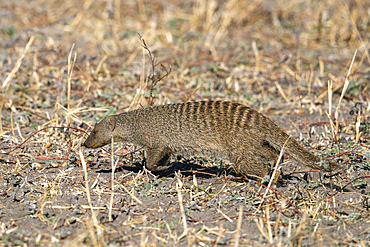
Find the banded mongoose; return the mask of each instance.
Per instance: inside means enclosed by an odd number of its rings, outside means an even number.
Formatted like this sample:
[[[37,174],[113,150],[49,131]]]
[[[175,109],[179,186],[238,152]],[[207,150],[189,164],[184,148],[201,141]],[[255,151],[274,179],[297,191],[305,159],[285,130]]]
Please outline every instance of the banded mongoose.
[[[149,170],[157,174],[169,168],[166,164],[173,153],[177,153],[187,156],[195,156],[209,158],[219,158],[229,161],[239,170],[247,174],[253,174],[261,177],[265,176],[268,170],[268,162],[276,161],[285,142],[284,152],[297,161],[312,168],[324,171],[330,171],[340,167],[340,164],[330,159],[322,163],[320,158],[306,150],[302,145],[292,138],[273,122],[262,114],[244,105],[225,101],[201,101],[149,107],[115,115],[109,116],[97,123],[90,135],[82,145],[89,148],[98,148],[110,143],[113,137],[114,142],[122,141],[131,143],[146,148],[148,155],[146,165]]]

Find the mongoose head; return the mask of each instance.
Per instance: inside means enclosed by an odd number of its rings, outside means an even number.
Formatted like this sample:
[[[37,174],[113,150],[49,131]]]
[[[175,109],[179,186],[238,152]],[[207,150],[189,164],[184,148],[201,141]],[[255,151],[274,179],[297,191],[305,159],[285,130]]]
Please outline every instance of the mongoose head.
[[[116,126],[116,121],[114,116],[109,116],[97,123],[89,136],[83,144],[83,146],[87,147],[88,148],[98,148],[106,145],[110,143],[112,139],[115,135],[114,131]],[[117,141],[119,140],[115,140],[113,141]]]

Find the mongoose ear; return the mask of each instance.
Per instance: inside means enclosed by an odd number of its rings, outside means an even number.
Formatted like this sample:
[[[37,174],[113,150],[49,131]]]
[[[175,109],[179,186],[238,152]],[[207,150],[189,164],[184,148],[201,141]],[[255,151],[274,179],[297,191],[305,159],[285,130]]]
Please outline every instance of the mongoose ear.
[[[108,128],[111,132],[112,131],[115,129],[115,120],[112,116],[111,118],[109,118],[108,124]]]

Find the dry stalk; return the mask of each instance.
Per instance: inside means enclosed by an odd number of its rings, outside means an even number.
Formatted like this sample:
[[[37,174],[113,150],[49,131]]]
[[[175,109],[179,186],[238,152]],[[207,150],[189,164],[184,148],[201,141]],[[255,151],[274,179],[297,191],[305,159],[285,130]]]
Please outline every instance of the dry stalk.
[[[366,48],[366,45],[358,29],[358,27],[356,23],[355,18],[352,16],[350,8],[349,8],[348,4],[345,4],[346,8],[346,9],[351,20],[351,23],[353,27],[356,32],[356,34],[361,42],[361,44],[365,47],[364,52],[364,56],[368,57],[367,58],[369,63],[370,63],[370,56],[367,47],[368,47],[369,43]],[[357,48],[356,51],[357,53]]]
[[[147,234],[147,228],[144,227],[140,233],[140,247],[144,247],[148,246],[148,242],[149,236]]]
[[[279,92],[286,102],[289,103],[289,100],[284,91],[278,82],[279,81],[275,81],[275,84]]]
[[[220,213],[224,218],[225,216],[225,220],[226,219],[230,222],[232,223],[234,221],[224,213],[218,208],[216,209],[218,213]]]
[[[94,247],[95,247],[99,246],[95,235],[94,228],[94,224],[91,220],[87,220],[86,223],[88,230],[89,233]]]
[[[129,194],[133,200],[134,200],[138,203],[142,205],[143,204],[140,200],[140,199],[137,198],[134,193],[134,190],[130,191],[124,186],[120,183],[116,181],[115,181],[117,184],[125,190],[125,192]]]
[[[324,72],[325,66],[324,62],[321,56],[318,57],[319,63],[319,69],[320,67],[319,71],[320,71],[319,73],[322,78],[324,76]]]
[[[273,240],[271,225],[270,218],[270,209],[269,205],[267,205],[266,210],[266,227],[267,225],[268,234],[269,238],[268,239],[271,244]]]
[[[105,54],[101,60],[99,62],[96,68],[95,73],[97,75],[98,75],[103,65],[110,55],[111,54]]]
[[[2,94],[4,94],[0,103],[0,114],[6,98],[5,96],[8,90],[10,84],[8,83],[11,81],[15,74],[19,69],[22,62],[29,50],[31,46],[35,39],[35,36],[31,36],[24,50],[21,55],[18,59],[15,65],[4,81],[1,88]],[[2,122],[2,118],[0,116],[0,136],[4,135],[3,134]],[[5,91],[4,89],[5,87]]]
[[[22,62],[29,50],[31,46],[35,39],[35,36],[31,36],[23,52],[17,61],[11,72],[9,74],[5,80],[2,85],[2,91],[6,86],[7,88],[9,87],[9,83],[12,78],[13,78],[15,74],[19,69]],[[5,93],[7,90],[6,88]]]
[[[64,106],[57,102],[56,101],[55,112],[55,119],[49,120],[49,121],[44,123],[43,126],[47,125],[50,123],[55,121],[56,123],[56,127],[58,124],[58,119],[59,117],[63,117],[69,115],[73,118],[72,119],[78,122],[82,122],[89,126],[91,126],[92,125],[78,118],[76,114],[87,112],[96,111],[106,111],[109,109],[103,108],[89,108],[87,109],[83,108],[79,108],[72,110],[68,111]],[[61,109],[65,111],[67,113],[64,113],[59,116],[58,116],[57,112],[58,114],[59,109]]]
[[[256,221],[256,225],[263,237],[268,240],[269,238],[269,236],[264,229],[264,226],[262,217],[258,218]]]
[[[189,229],[188,231],[186,216],[183,204],[183,201],[181,191],[182,186],[183,188],[183,183],[180,178],[180,174],[178,173],[176,173],[177,180],[176,187],[177,192],[178,196],[178,200],[181,214],[184,231],[182,235],[177,239],[180,240],[184,237],[187,236]],[[189,242],[189,239],[188,240]]]
[[[308,91],[307,98],[310,99],[311,99],[311,95],[312,87],[313,77],[314,73],[313,72],[313,67],[311,63],[310,65],[310,71],[309,82]]]
[[[282,158],[283,157],[284,149],[286,145],[290,138],[290,136],[285,142],[280,152],[280,154],[275,164],[274,170],[272,175],[271,176],[268,186],[266,188],[264,195],[262,195],[262,199],[265,200],[266,197],[268,192],[271,190],[271,186],[274,181],[275,183],[279,175],[279,173],[278,175],[280,167],[279,165]],[[258,211],[259,211],[262,206],[262,204],[260,204],[258,208],[256,210],[254,214],[256,215]],[[263,188],[261,185],[260,190]],[[259,192],[258,193],[259,195]]]
[[[13,119],[13,112],[11,112],[10,121],[11,119],[11,128],[12,134],[15,138],[14,126]],[[1,129],[2,129],[1,126],[1,116],[0,119],[0,137],[2,132]],[[0,106],[0,113],[1,111],[1,104]]]
[[[44,193],[43,199],[41,203],[40,202],[40,206],[36,213],[37,216],[43,221],[45,221],[44,214],[43,210],[45,205],[49,203],[51,203],[46,201],[46,200],[48,197],[49,193],[52,188],[53,187],[54,187],[56,180],[54,180],[53,184],[47,188],[45,188]]]
[[[298,226],[297,228],[294,232],[294,236],[292,241],[294,242],[298,242],[298,243],[300,242],[302,237],[301,230],[304,229],[306,223],[308,219],[306,214],[304,214],[302,220],[299,222],[301,222]]]
[[[223,235],[222,232],[223,234],[223,224],[221,221],[219,228],[218,235],[217,233],[217,238],[213,246],[214,247],[216,247],[221,239]]]
[[[162,237],[161,228],[161,223],[162,225],[161,220],[159,217],[158,222],[158,232],[159,240],[160,240],[163,247],[165,247],[165,241],[167,244],[167,241]]]
[[[59,113],[59,105],[60,105],[56,100],[55,103],[55,107],[54,105],[55,110],[54,110],[55,112],[54,113],[55,125],[58,126],[59,120],[58,111]]]
[[[118,158],[115,164],[114,161],[114,140],[112,136],[111,141],[111,186],[110,184],[111,189],[111,193],[109,207],[109,214],[108,212],[109,217],[109,221],[111,222],[113,221],[112,216],[112,211],[114,196],[114,180],[115,180],[114,176],[116,167],[118,163],[119,159]]]
[[[291,235],[292,223],[291,219],[289,219],[288,230],[288,232],[287,237],[290,238],[291,238]]]
[[[67,94],[67,116],[67,126],[70,126],[70,103],[71,85],[73,73],[73,69],[76,62],[77,57],[77,53],[75,51],[74,55],[73,60],[72,62],[72,54],[74,47],[75,44],[73,43],[69,54],[68,57],[68,73],[67,71],[68,76],[67,83],[68,83]]]
[[[274,170],[268,185],[263,196],[264,197],[265,197],[270,189],[272,182],[276,182],[277,179],[279,175],[279,170],[281,166],[279,166],[284,153],[284,150],[287,143],[291,137],[289,136],[287,140],[285,142],[281,150],[278,158],[275,164]],[[259,210],[258,208],[257,212]]]
[[[218,42],[224,35],[224,33],[235,18],[237,16],[238,8],[238,1],[236,0],[230,0],[232,1],[228,1],[223,12],[222,17],[220,20],[220,26],[215,35],[214,40],[215,43],[219,43]],[[256,4],[251,4],[252,7],[249,8],[251,9],[245,10],[247,13],[251,11],[255,5]]]
[[[332,103],[333,83],[330,79],[328,82],[328,98],[329,112],[326,113],[329,119],[333,140],[335,139],[335,135],[334,124],[333,120],[331,116],[332,112]]]
[[[276,236],[277,233],[279,228],[279,224],[281,221],[282,210],[281,209],[278,213],[278,217],[275,223],[275,227],[274,230]],[[285,208],[285,201],[283,200],[281,204],[282,204],[281,207],[281,208]],[[280,231],[280,235],[279,238],[281,238],[282,233]],[[280,240],[279,242],[281,242]]]
[[[301,77],[298,75],[297,75],[295,71],[294,71],[285,64],[281,64],[281,67],[289,74],[297,81],[302,81]]]
[[[102,234],[101,233],[101,227],[100,227],[98,222],[96,213],[93,207],[91,202],[90,189],[88,179],[88,175],[86,162],[83,155],[81,148],[79,150],[79,154],[85,177],[85,189],[87,198],[91,212],[92,216],[91,218],[94,224],[94,225],[98,232],[98,235]]]
[[[138,0],[137,3],[138,1],[138,5],[140,17],[142,17],[143,20],[146,20],[147,18],[146,12],[146,8],[145,4],[143,0]]]
[[[243,215],[243,205],[240,205],[239,208],[239,212],[237,224],[237,228],[234,236],[235,241],[235,245],[233,246],[237,247],[239,246],[240,236],[242,223]]]
[[[89,231],[83,230],[85,231],[81,230],[75,234],[76,237],[72,239],[67,240],[62,246],[65,247],[71,247],[79,246],[83,245],[81,244],[84,240],[89,234]]]
[[[349,84],[349,77],[351,73],[352,67],[357,53],[357,49],[356,49],[354,54],[348,71],[343,88],[340,99],[339,100],[338,105],[335,112],[335,120],[336,122],[334,140],[337,144],[339,141],[339,111],[341,103],[344,97],[344,96]]]
[[[166,227],[169,234],[170,238],[176,242],[177,243],[179,239],[173,234],[172,235],[172,231],[168,223],[166,221],[165,223]]]
[[[152,53],[142,36],[138,33],[138,36],[140,40],[142,48],[143,48],[143,68],[142,75],[144,75],[145,59],[145,51],[147,51],[148,52],[151,64],[151,75],[150,75],[146,78],[146,82],[151,81],[151,84],[149,93],[149,97],[148,106],[153,105],[154,101],[153,92],[158,82],[169,75],[171,71],[171,65],[168,71],[165,66],[161,63],[157,63],[156,58]],[[159,66],[165,71],[164,75],[157,74],[159,75],[155,75],[155,69],[158,65]]]
[[[145,90],[143,90],[147,87],[148,77],[144,82],[145,68],[145,50],[143,47],[142,52],[142,65],[140,79],[139,84],[139,88],[138,88],[135,96],[130,105],[129,110],[135,106],[137,104],[141,105],[141,104]]]
[[[358,108],[358,113],[357,113],[355,126],[356,134],[355,144],[358,144],[361,136],[362,134],[362,132],[360,132],[361,117],[362,113],[362,105],[359,110]]]
[[[330,204],[331,202],[333,216],[335,216],[335,197],[332,195],[334,194],[333,191],[333,186],[332,177],[330,177]]]

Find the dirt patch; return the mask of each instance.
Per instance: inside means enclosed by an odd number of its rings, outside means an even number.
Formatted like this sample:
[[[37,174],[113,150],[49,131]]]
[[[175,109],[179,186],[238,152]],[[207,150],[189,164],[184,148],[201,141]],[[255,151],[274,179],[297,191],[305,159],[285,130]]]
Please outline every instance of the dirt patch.
[[[279,5],[274,2],[196,1],[185,2],[139,1],[75,2],[30,1],[6,2],[0,3],[2,24],[0,36],[1,103],[0,144],[0,244],[6,246],[20,245],[93,246],[234,246],[291,245],[370,245],[369,188],[370,154],[369,131],[370,59],[368,54],[370,5],[364,1],[351,1],[345,6],[333,1],[321,1],[313,3],[289,1]],[[114,144],[113,164],[117,164],[112,187],[112,151],[110,146],[95,150],[82,148],[81,144],[94,123],[108,115],[146,106],[154,100],[154,105],[208,99],[227,100],[245,104],[265,114],[317,155],[336,159],[345,166],[333,176],[315,171],[286,158],[278,181],[267,190],[268,180],[262,181],[239,173],[223,161],[177,155],[172,157],[173,169],[159,177],[153,178],[143,167],[145,152],[125,143]],[[137,35],[138,31],[142,36],[159,64],[153,69],[148,55]],[[155,77],[170,71],[169,75],[155,84]],[[332,90],[328,92],[328,82],[333,82]],[[83,166],[86,160],[86,174]]]

